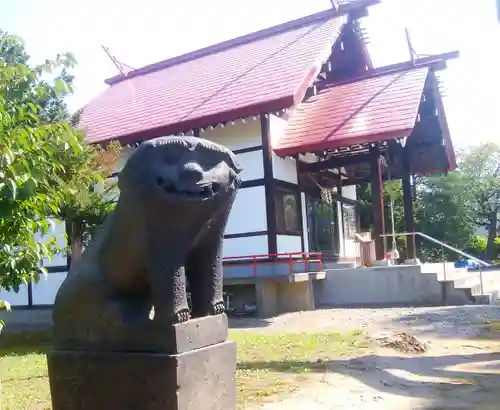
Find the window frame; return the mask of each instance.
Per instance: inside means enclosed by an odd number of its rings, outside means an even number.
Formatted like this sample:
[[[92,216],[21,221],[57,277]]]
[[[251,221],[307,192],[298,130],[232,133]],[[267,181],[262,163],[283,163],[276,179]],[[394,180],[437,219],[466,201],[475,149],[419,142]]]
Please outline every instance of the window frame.
[[[299,191],[286,187],[276,185],[273,199],[275,207],[276,230],[278,235],[302,236],[302,226],[301,199]],[[284,201],[286,196],[293,196],[295,200],[296,222],[296,229],[287,229],[286,224],[286,213],[284,207]]]

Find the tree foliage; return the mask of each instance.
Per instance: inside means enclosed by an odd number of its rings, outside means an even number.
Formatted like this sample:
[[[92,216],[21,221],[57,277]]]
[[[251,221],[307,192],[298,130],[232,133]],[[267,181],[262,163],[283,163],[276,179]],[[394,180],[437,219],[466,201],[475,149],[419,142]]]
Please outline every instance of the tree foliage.
[[[31,280],[37,281],[44,272],[41,261],[52,257],[59,250],[54,239],[41,241],[40,237],[48,234],[51,228],[49,218],[68,218],[81,224],[80,235],[84,235],[109,208],[111,202],[94,193],[94,185],[110,172],[109,162],[115,159],[119,149],[115,146],[105,150],[83,144],[83,135],[75,130],[71,124],[64,99],[72,90],[73,77],[67,72],[76,64],[72,54],[62,54],[37,66],[29,66],[29,58],[21,39],[0,30],[0,288],[17,291]]]
[[[464,249],[468,244],[476,229],[472,219],[470,210],[462,194],[465,188],[465,183],[459,172],[453,172],[446,175],[434,175],[418,178],[417,200],[415,205],[416,211],[416,229],[432,237],[459,249]],[[429,241],[420,241],[421,259],[426,260],[442,259],[442,248]],[[455,259],[457,255],[453,254],[448,257]]]
[[[496,258],[494,242],[498,231],[498,216],[500,212],[500,146],[492,141],[475,146],[473,146],[460,153],[460,159],[459,168],[457,172],[461,177],[463,181],[463,189],[460,194],[462,200],[466,203],[475,226],[486,227],[488,232],[486,256],[490,260]]]
[[[497,234],[498,216],[500,209],[500,147],[492,142],[468,148],[459,154],[459,166],[457,170],[446,175],[421,176],[416,178],[416,198],[414,204],[415,229],[459,249],[473,249],[474,255],[491,260],[498,258],[495,242]],[[384,182],[385,223],[387,232],[391,232],[390,207],[390,199],[393,199],[395,229],[396,233],[405,232],[403,200],[401,181]],[[358,190],[358,198],[361,202],[361,219],[366,229],[372,227],[372,214],[371,191],[369,185],[363,185]],[[427,241],[417,239],[421,259],[426,260],[437,260],[442,258],[441,247]],[[487,244],[481,253],[477,253],[481,247],[473,246],[478,227],[488,227]],[[404,258],[406,246],[404,239],[397,239],[397,247]],[[448,258],[453,259],[458,255],[446,252]]]
[[[89,146],[85,145],[79,157],[64,158],[66,171],[65,178],[59,181],[60,190],[63,197],[59,217],[66,221],[67,226],[69,251],[73,262],[77,260],[97,227],[101,225],[106,215],[110,213],[115,205],[115,200],[118,194],[116,184],[109,179],[121,152],[121,145],[117,142],[111,142],[106,149],[97,146]]]

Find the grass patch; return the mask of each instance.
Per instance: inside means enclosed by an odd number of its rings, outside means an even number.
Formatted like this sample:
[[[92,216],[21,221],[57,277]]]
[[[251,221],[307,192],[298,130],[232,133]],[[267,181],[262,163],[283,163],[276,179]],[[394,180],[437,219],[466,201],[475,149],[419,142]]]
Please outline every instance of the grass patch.
[[[360,331],[343,335],[338,333],[304,333],[274,334],[246,331],[230,331],[230,339],[238,342],[238,368],[237,372],[238,408],[243,409],[249,404],[255,404],[275,395],[290,392],[296,388],[299,382],[305,379],[308,373],[325,371],[328,360],[359,353],[368,344]],[[50,409],[50,394],[45,354],[51,343],[51,333],[46,331],[28,333],[6,334],[0,335],[0,361],[2,393],[0,408],[7,410],[40,410]]]
[[[233,331],[230,338],[238,343],[238,366],[237,377],[238,399],[238,409],[244,409],[248,404],[260,402],[271,396],[283,393],[288,393],[296,389],[306,378],[308,373],[315,372],[323,372],[327,370],[327,362],[332,359],[357,354],[368,345],[361,332],[354,332],[344,335],[332,332],[324,333],[284,333],[268,334],[245,331]]]
[[[496,333],[500,333],[500,321],[485,321],[485,327],[488,331]]]
[[[479,327],[482,331],[479,337],[477,338],[481,339],[492,340],[496,340],[500,339],[500,321],[485,320],[484,322],[479,324]]]

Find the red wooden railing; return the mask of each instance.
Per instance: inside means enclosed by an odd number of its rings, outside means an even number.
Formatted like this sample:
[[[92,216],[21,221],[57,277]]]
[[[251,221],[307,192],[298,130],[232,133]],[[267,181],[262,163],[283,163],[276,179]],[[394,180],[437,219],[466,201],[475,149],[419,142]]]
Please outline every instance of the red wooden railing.
[[[308,270],[309,263],[318,263],[321,272],[323,269],[323,258],[321,252],[293,252],[291,253],[283,253],[269,254],[251,255],[224,257],[222,262],[237,261],[242,261],[240,262],[231,262],[229,266],[253,266],[253,276],[257,276],[257,264],[288,264],[290,269],[290,274],[293,274],[293,265],[297,263],[304,263],[306,273]]]

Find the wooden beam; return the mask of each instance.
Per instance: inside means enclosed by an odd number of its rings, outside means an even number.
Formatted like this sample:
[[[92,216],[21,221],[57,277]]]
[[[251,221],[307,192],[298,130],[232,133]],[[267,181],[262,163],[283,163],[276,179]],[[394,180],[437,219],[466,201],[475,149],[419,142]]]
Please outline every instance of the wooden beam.
[[[380,149],[378,145],[370,148],[371,160],[370,164],[371,166],[371,181],[372,203],[373,221],[374,225],[373,230],[372,237],[375,241],[376,260],[384,260],[386,257],[385,252],[384,239],[381,235],[385,233],[384,203],[383,198],[382,173],[380,157]]]
[[[415,232],[415,226],[413,216],[413,202],[411,180],[410,152],[407,146],[406,148],[402,149],[402,167],[403,171],[402,184],[404,210],[405,232]],[[407,259],[412,260],[416,260],[417,256],[416,257],[415,236],[413,235],[406,235],[407,253],[408,251]]]
[[[262,113],[260,116],[260,124],[263,150],[263,164],[265,188],[266,210],[266,214],[268,242],[268,254],[277,254],[277,225],[276,210],[275,197],[276,183],[273,175],[272,156],[272,151],[270,139],[270,118]]]
[[[370,154],[362,154],[347,158],[332,158],[322,161],[311,163],[300,162],[299,167],[300,172],[316,172],[329,169],[340,168],[352,165],[355,165],[363,163],[369,163],[371,156]]]

